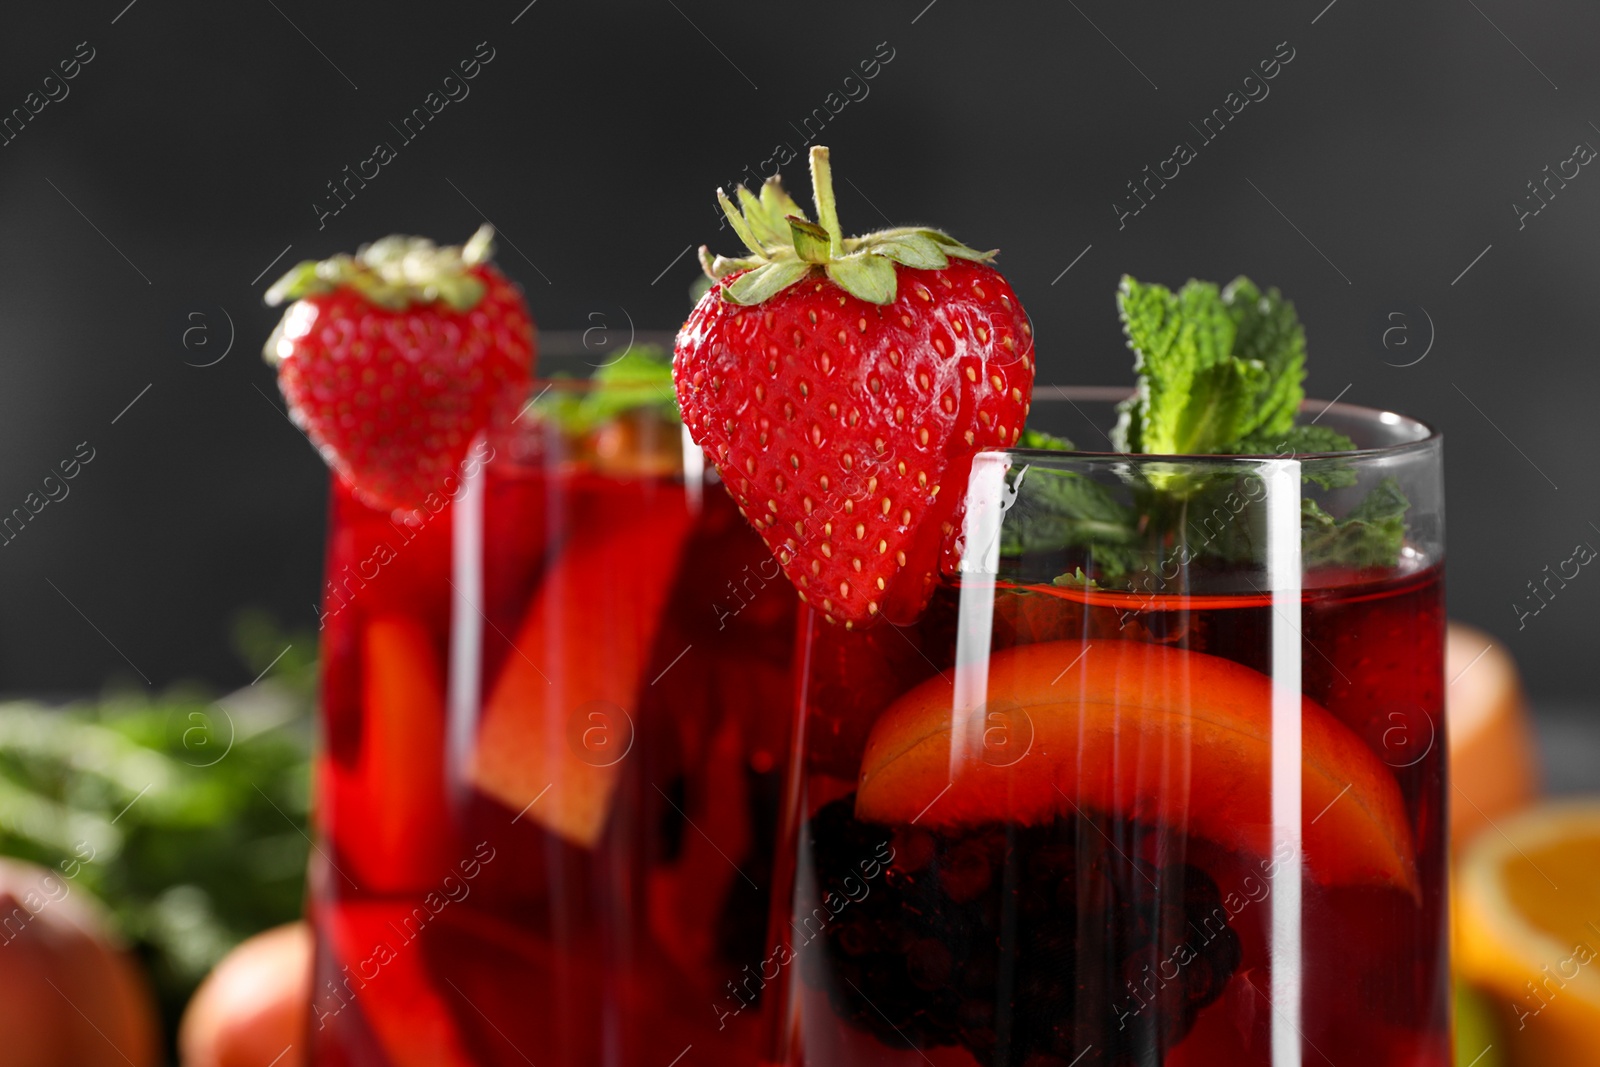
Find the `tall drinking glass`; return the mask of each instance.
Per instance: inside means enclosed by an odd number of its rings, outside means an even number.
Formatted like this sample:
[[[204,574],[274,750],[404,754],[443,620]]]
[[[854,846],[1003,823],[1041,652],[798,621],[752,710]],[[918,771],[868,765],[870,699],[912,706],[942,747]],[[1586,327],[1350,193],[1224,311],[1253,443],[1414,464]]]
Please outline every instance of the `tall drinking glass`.
[[[406,515],[371,510],[337,480],[332,490],[323,621],[322,747],[316,763],[316,844],[309,901],[318,946],[309,1039],[318,1067],[453,1067],[540,1064],[664,1067],[692,1044],[701,1062],[754,1063],[755,1011],[711,1011],[742,967],[761,955],[792,688],[793,600],[769,585],[777,569],[660,401],[624,410],[580,381],[535,382],[540,401],[479,441],[422,510]]]
[[[783,849],[787,890],[777,904],[775,1059],[792,1067],[935,1064],[939,1067],[1336,1065],[1446,1067],[1450,1060],[1446,917],[1441,438],[1424,425],[1389,413],[1308,403],[1306,415],[1355,439],[1359,451],[1313,456],[1170,457],[1058,451],[980,452],[966,482],[960,543],[927,610],[913,624],[847,633],[812,614],[801,622],[804,680]],[[1038,389],[1031,423],[1089,446],[1109,440],[1115,392]]]

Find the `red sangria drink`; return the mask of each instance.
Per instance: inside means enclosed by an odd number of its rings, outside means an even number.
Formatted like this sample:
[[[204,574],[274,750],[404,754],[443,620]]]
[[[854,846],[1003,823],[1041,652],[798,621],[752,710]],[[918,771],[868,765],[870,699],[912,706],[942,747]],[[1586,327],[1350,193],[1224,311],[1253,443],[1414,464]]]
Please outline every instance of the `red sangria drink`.
[[[781,912],[790,964],[780,1045],[785,1063],[838,1065],[921,1062],[955,1065],[1359,1063],[1449,1065],[1443,725],[1443,602],[1437,534],[1438,441],[1417,423],[1335,408],[1322,421],[1392,447],[1338,461],[1192,460],[1147,472],[1209,482],[1176,539],[1118,587],[1088,576],[1118,570],[1116,545],[1065,544],[1053,527],[1088,496],[1110,517],[1129,461],[1051,452],[983,453],[973,465],[963,559],[911,625],[846,634],[813,612],[804,626],[805,685],[799,786],[790,815],[795,874]],[[1381,468],[1381,481],[1339,490],[1406,522],[1383,536],[1355,532],[1360,514],[1304,529],[1300,479],[1347,470],[1365,483]],[[1075,394],[1073,417],[1107,407]],[[1269,555],[1286,538],[1285,571]],[[1034,398],[1040,417],[1063,402]],[[1234,539],[1259,537],[1259,555]]]
[[[1450,1063],[1443,721],[1442,487],[1439,439],[1424,425],[1389,413],[1304,403],[1307,341],[1293,306],[1275,290],[1191,281],[1176,292],[1125,277],[1116,298],[1139,380],[1133,391],[1034,390],[1034,335],[1011,287],[983,254],[925,227],[841,237],[826,148],[812,149],[815,222],[772,184],[722,204],[748,255],[704,260],[714,283],[677,338],[674,376],[685,421],[808,608],[799,645],[802,680],[769,949],[759,983],[775,1004],[767,1056],[787,1067],[1021,1067],[1348,1064],[1443,1067]]]
[[[322,741],[315,767],[315,842],[308,907],[317,942],[308,1042],[316,1065],[467,1067],[540,1063],[663,1067],[691,1047],[708,1062],[755,1063],[758,1010],[737,1001],[717,1012],[743,970],[762,958],[792,691],[795,603],[774,583],[778,569],[681,431],[664,356],[635,349],[586,380],[529,381],[531,330],[519,297],[474,249],[437,249],[415,241],[291,272],[285,295],[298,297],[269,346],[296,418],[334,465],[322,616]]]
[[[780,591],[763,592],[776,570],[719,486],[685,477],[680,428],[649,407],[613,416],[575,442],[557,414],[534,409],[506,434],[489,436],[482,470],[466,469],[453,501],[412,528],[334,485],[325,602],[322,752],[317,767],[319,844],[310,908],[319,942],[311,1031],[316,1064],[439,1064],[665,1064],[691,1044],[725,1063],[753,1062],[756,1011],[736,1002],[714,1013],[742,969],[761,959],[787,723],[794,606]]]

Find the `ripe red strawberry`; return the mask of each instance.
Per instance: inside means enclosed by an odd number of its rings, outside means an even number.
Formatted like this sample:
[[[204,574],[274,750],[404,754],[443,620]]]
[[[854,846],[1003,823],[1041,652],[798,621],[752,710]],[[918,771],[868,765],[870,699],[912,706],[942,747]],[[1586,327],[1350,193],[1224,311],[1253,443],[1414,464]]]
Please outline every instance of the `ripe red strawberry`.
[[[489,262],[493,230],[485,225],[463,247],[437,247],[423,238],[389,237],[361,249],[356,255],[300,263],[267,291],[268,305],[293,300],[265,346],[264,357],[277,366],[279,383],[295,422],[308,434],[330,464],[374,506],[417,509],[430,495],[454,492],[459,466],[474,438],[498,411],[515,404],[527,389],[535,352],[531,318],[518,289]]]
[[[1012,446],[1020,437],[1030,402],[1034,371],[1032,328],[1009,285],[982,254],[937,231],[913,227],[842,239],[833,200],[827,150],[816,146],[810,158],[819,223],[811,223],[772,178],[757,197],[739,188],[743,212],[718,193],[730,221],[753,255],[737,260],[701,258],[715,282],[676,337],[674,379],[685,423],[805,601],[849,627],[883,612],[895,622],[919,613],[934,588],[942,543],[952,535],[971,457],[977,450]]]

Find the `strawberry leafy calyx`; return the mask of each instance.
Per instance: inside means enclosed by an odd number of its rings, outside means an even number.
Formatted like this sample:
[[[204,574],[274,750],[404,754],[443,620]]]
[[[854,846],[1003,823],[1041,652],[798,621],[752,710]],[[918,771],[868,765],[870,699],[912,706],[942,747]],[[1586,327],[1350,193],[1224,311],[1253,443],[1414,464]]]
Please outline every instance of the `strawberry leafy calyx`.
[[[462,246],[437,246],[426,238],[393,234],[360,248],[354,256],[342,253],[322,261],[306,260],[293,267],[268,289],[263,300],[270,306],[343,289],[351,289],[375,306],[392,311],[441,302],[457,312],[469,311],[483,299],[486,285],[471,270],[492,258],[494,228],[485,222]]]
[[[765,181],[758,195],[741,186],[736,189],[737,205],[720,189],[717,195],[725,215],[750,254],[739,258],[712,256],[704,245],[699,251],[704,272],[715,281],[737,274],[721,290],[723,299],[738,305],[758,305],[819,271],[853,296],[878,305],[892,304],[897,292],[896,265],[916,269],[944,269],[952,258],[989,262],[997,253],[974,250],[942,231],[925,227],[892,228],[856,237],[844,237],[839,225],[828,148],[814,145],[809,156],[817,221],[811,221],[783,188],[777,175]]]

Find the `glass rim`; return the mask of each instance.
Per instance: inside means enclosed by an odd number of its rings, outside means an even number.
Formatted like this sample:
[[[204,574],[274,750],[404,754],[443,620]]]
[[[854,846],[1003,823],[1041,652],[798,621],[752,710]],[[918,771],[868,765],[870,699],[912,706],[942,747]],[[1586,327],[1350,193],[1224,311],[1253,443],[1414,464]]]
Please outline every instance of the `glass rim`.
[[[530,395],[522,402],[526,403],[546,391],[588,392],[603,387],[618,391],[631,391],[646,392],[653,388],[651,385],[637,382],[605,383],[598,381],[592,377],[585,377],[550,375],[530,377],[527,388]],[[592,368],[597,370],[610,364],[604,364]]]
[[[1383,409],[1307,398],[1301,403],[1300,412],[1315,411],[1318,417],[1333,412],[1354,420],[1384,425],[1409,427],[1413,438],[1392,444],[1341,451],[1301,452],[1284,454],[1266,453],[1214,454],[1196,453],[1149,453],[1106,451],[1078,448],[1067,450],[1033,449],[1019,447],[982,449],[979,453],[1020,457],[1032,463],[1068,457],[1084,460],[1145,463],[1201,464],[1206,463],[1254,466],[1265,460],[1291,459],[1297,462],[1371,460],[1436,450],[1443,442],[1443,434],[1436,426],[1423,420]],[[1076,408],[1077,403],[1118,403],[1135,394],[1134,387],[1102,386],[1035,385],[1031,403],[1042,400],[1067,402]]]
[[[1065,457],[1094,461],[1238,464],[1255,466],[1263,460],[1288,459],[1303,462],[1368,460],[1405,455],[1437,448],[1443,441],[1442,431],[1427,421],[1388,410],[1340,402],[1308,398],[1301,403],[1300,412],[1316,411],[1318,418],[1331,412],[1355,421],[1408,428],[1409,439],[1394,444],[1328,452],[1210,454],[1202,453],[1143,453],[1079,448],[1060,450],[1015,447],[979,449],[978,453],[1012,455],[1035,463]],[[1106,386],[1035,385],[1030,402],[1064,402],[1075,407],[1078,402],[1116,404],[1133,395],[1134,387]],[[592,378],[561,376],[532,377],[519,407],[526,408],[548,393],[588,394],[603,385]],[[639,394],[640,398],[657,393],[653,386],[640,383],[612,383],[611,389]],[[661,392],[660,399],[675,398],[670,388]]]

